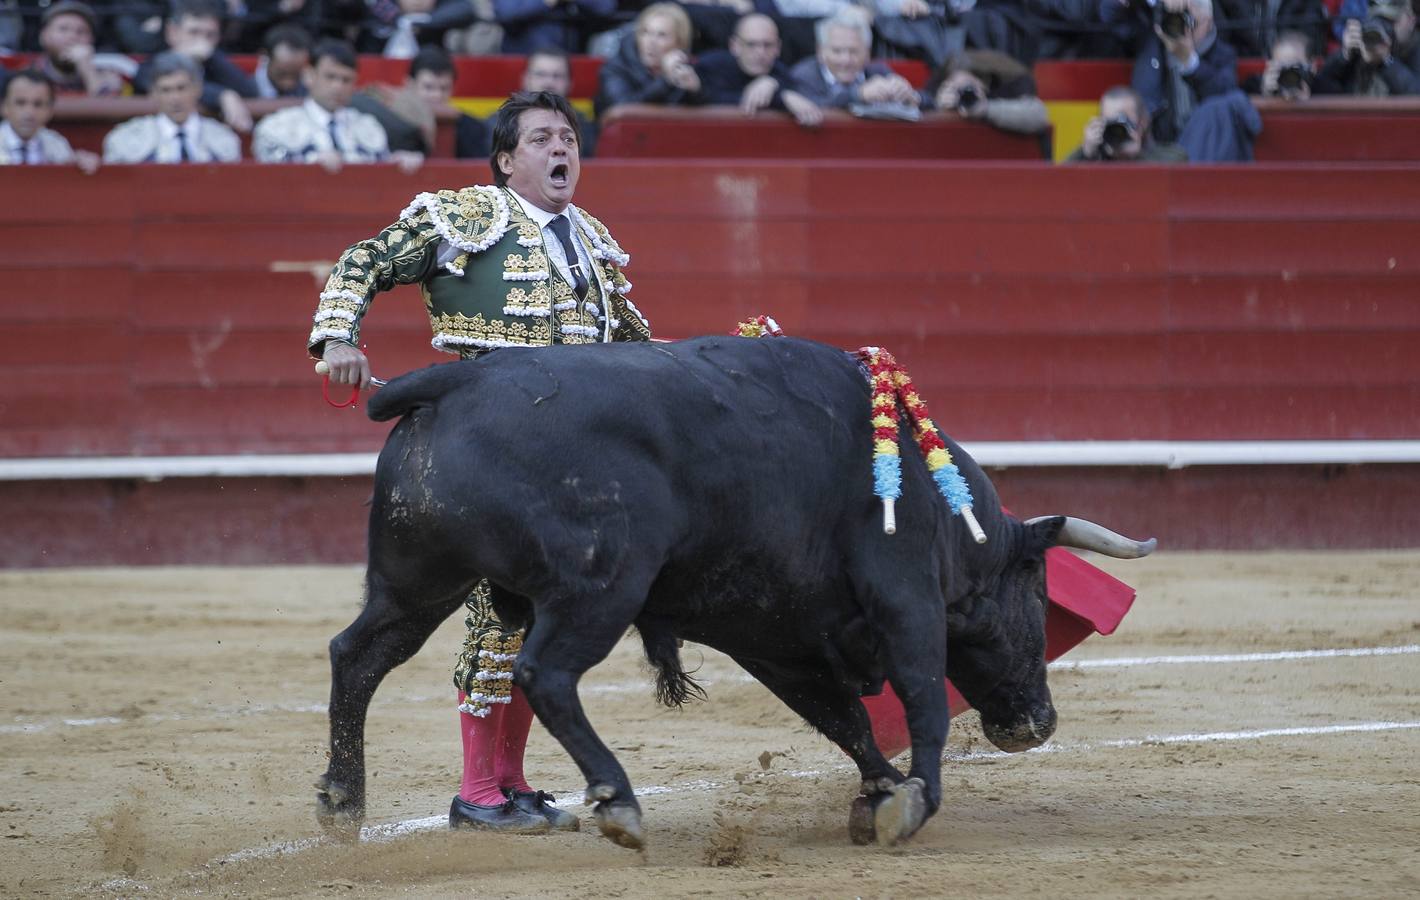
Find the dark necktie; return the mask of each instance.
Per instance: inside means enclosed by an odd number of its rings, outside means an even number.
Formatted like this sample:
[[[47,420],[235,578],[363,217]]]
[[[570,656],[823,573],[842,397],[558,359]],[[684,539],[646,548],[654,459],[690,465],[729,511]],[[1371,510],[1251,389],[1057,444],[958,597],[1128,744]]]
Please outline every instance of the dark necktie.
[[[20,164],[31,164],[30,147],[30,142],[26,141],[22,141],[19,146],[18,155]]]
[[[571,239],[570,230],[570,223],[566,215],[558,215],[552,219],[548,226],[557,237],[563,249],[570,270],[574,278],[573,288],[578,299],[584,299],[588,289],[588,282],[582,270],[581,262]]]
[[[179,149],[179,162],[187,162],[191,161],[191,157],[189,153],[184,130],[180,127],[176,136]]]
[[[337,124],[334,116],[332,115],[328,123],[328,131],[333,149],[338,153],[344,153],[337,135]]]

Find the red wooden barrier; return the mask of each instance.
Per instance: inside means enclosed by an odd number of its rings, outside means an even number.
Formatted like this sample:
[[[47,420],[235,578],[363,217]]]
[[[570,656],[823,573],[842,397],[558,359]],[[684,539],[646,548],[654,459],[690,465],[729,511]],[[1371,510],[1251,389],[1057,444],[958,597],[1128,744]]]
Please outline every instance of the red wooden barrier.
[[[1318,97],[1305,102],[1293,103],[1281,100],[1255,100],[1262,114],[1264,127],[1255,144],[1256,159],[1260,161],[1420,161],[1420,98],[1401,97],[1380,99]]]
[[[680,163],[588,162],[578,199],[611,225],[631,254],[635,297],[663,336],[723,332],[744,315],[773,312],[789,332],[851,347],[873,342],[890,348],[908,365],[948,431],[965,440],[1318,438],[1420,438],[1420,306],[1412,299],[1420,258],[1420,168],[1413,166],[1069,169],[1013,164]],[[6,288],[0,311],[0,456],[373,450],[385,432],[358,414],[326,409],[302,349],[319,283],[306,271],[383,226],[419,191],[464,183],[468,166],[432,165],[413,177],[379,166],[333,176],[311,168],[243,166],[109,167],[90,179],[65,169],[0,171],[0,281]],[[431,351],[418,290],[403,287],[377,301],[365,331],[378,372],[386,376],[447,357]]]
[[[597,155],[604,158],[626,158],[875,159],[1042,159],[1050,136],[1021,135],[1003,132],[978,122],[965,121],[954,113],[927,113],[919,123],[861,120],[841,111],[825,111],[823,124],[811,130],[794,126],[786,114],[769,112],[748,118],[734,106],[683,108],[629,105],[611,109],[602,119]]]

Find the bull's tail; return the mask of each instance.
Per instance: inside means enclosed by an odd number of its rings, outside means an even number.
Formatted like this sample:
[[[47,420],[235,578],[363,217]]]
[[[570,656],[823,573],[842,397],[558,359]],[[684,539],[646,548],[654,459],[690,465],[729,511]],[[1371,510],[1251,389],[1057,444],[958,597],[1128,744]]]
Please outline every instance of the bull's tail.
[[[367,414],[373,421],[385,421],[402,416],[416,408],[431,405],[446,393],[459,386],[468,383],[472,372],[476,370],[468,362],[449,362],[435,365],[397,377],[372,395],[367,403]]]
[[[683,668],[677,639],[671,631],[658,623],[643,618],[635,622],[643,642],[646,659],[656,671],[656,695],[659,702],[668,707],[679,708],[692,698],[706,701],[707,695],[703,687]]]

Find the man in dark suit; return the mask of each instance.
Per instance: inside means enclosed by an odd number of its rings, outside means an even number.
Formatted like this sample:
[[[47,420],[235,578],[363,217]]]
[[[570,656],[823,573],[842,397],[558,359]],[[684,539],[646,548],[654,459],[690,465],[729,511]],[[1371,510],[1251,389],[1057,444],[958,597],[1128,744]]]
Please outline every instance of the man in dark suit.
[[[695,68],[701,83],[699,98],[701,103],[737,105],[748,116],[767,108],[788,111],[801,126],[812,127],[822,122],[822,111],[817,104],[792,88],[792,74],[779,58],[781,47],[777,26],[768,16],[752,13],[739,19],[727,50],[713,51],[702,56]]]

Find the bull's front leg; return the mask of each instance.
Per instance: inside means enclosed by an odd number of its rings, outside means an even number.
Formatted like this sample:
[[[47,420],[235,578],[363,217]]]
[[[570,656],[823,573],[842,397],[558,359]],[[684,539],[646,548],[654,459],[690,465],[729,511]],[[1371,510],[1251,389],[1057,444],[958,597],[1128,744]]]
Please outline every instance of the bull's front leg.
[[[899,627],[886,635],[888,678],[905,709],[912,747],[912,763],[907,780],[891,788],[880,801],[875,800],[873,813],[876,838],[879,844],[892,845],[911,837],[941,805],[941,761],[950,721],[950,716],[943,682],[945,675],[945,623],[929,616],[936,621],[918,622],[916,627]]]
[[[462,594],[432,605],[408,609],[393,602],[388,587],[370,575],[368,602],[356,620],[330,642],[332,679],[329,708],[330,735],[329,768],[317,781],[317,819],[326,830],[346,838],[356,836],[365,814],[366,771],[364,753],[364,732],[367,712],[373,694],[387,673],[413,655],[442,621],[462,602]]]
[[[734,659],[781,700],[852,758],[862,777],[861,793],[850,805],[848,828],[850,838],[854,844],[871,844],[877,839],[875,811],[906,779],[885,757],[873,737],[870,719],[858,695],[842,682],[837,673],[825,665],[815,665],[799,660],[789,664],[766,661],[735,655]]]

